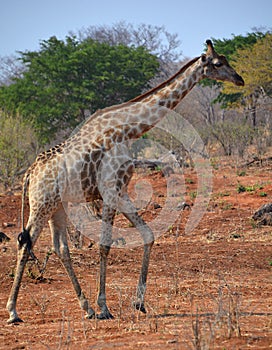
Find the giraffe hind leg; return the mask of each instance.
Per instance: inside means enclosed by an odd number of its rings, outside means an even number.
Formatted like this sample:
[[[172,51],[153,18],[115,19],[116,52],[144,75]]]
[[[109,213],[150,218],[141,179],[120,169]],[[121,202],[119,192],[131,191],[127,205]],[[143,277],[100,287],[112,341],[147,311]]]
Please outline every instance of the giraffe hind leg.
[[[42,229],[42,225],[33,225],[29,224],[25,230],[18,236],[17,264],[14,278],[12,287],[10,293],[6,308],[10,316],[7,322],[12,323],[22,322],[22,319],[18,315],[16,309],[17,300],[25,266],[28,259],[32,251],[33,257],[32,247],[35,243]]]
[[[26,246],[23,246],[20,250],[20,252],[18,251],[17,265],[13,283],[12,287],[6,307],[8,312],[9,312],[9,318],[6,323],[16,323],[23,322],[23,321],[18,315],[16,309],[17,298],[19,293],[20,286],[23,274],[24,269],[29,255]]]
[[[66,214],[63,208],[59,208],[55,213],[50,220],[49,223],[52,235],[54,251],[60,259],[67,272],[70,279],[72,283],[77,296],[79,301],[80,306],[86,313],[86,318],[95,318],[95,311],[90,307],[88,302],[81,288],[73,268],[72,265],[68,246],[66,230]]]

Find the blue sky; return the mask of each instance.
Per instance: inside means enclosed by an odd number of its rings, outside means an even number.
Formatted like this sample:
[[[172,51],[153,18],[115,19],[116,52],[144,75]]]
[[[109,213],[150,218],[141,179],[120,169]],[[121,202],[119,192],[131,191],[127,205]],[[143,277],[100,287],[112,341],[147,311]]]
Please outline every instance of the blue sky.
[[[38,50],[40,40],[47,40],[52,34],[63,40],[70,30],[75,31],[91,25],[110,25],[122,20],[135,24],[142,23],[163,26],[171,33],[177,33],[181,42],[181,49],[185,57],[194,57],[202,54],[204,41],[209,37],[220,38],[231,38],[233,34],[245,34],[251,31],[253,27],[265,26],[270,29],[272,28],[272,0],[204,0],[189,0],[185,1],[177,0],[162,1],[158,0],[137,0],[133,1],[125,0],[31,0],[1,0],[0,9],[0,56],[13,54],[17,51]]]

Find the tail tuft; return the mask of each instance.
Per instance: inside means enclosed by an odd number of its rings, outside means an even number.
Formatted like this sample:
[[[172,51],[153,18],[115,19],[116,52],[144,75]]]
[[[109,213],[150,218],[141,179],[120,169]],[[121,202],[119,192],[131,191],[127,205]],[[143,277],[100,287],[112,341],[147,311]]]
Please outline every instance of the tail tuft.
[[[25,245],[26,245],[27,250],[29,254],[33,260],[37,260],[37,259],[32,250],[32,243],[30,235],[28,230],[24,228],[22,232],[18,235],[18,239],[19,247],[22,248],[24,244]]]
[[[24,228],[22,232],[18,235],[18,240],[19,246],[21,249],[23,245],[26,244],[28,250],[30,250],[32,248],[32,244],[30,236],[29,231]]]

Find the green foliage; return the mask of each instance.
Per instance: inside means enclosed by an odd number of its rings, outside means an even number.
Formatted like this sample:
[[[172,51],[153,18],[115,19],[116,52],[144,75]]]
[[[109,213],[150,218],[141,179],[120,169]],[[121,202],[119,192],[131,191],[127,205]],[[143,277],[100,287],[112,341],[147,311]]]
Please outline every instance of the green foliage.
[[[246,171],[244,170],[241,170],[237,171],[236,175],[237,173],[237,176],[241,177],[246,176]]]
[[[246,191],[246,187],[243,185],[239,183],[238,182],[237,189],[237,193],[242,193]]]
[[[267,197],[267,193],[263,191],[262,190],[259,194],[260,197]]]
[[[248,102],[251,106],[254,102],[253,99],[260,90],[268,96],[272,96],[272,33],[267,33],[264,37],[256,41],[256,42],[253,46],[240,49],[233,56],[233,60],[232,64],[234,68],[240,72],[245,81],[245,85],[242,89],[228,84],[225,85],[224,93],[232,95],[236,94],[240,103],[244,103]],[[228,104],[233,105],[233,101],[230,100]]]
[[[234,41],[233,44],[233,48],[236,47],[235,51],[230,51],[231,43],[227,43],[225,50],[230,53],[230,62],[234,69],[241,74],[245,82],[245,87],[238,87],[225,82],[223,90],[215,101],[221,103],[222,107],[225,108],[242,107],[251,111],[252,123],[256,127],[256,107],[259,96],[265,94],[271,97],[272,91],[272,35],[271,31],[266,33],[251,33],[245,38],[243,46],[239,38],[238,42]]]
[[[54,137],[57,131],[73,128],[85,119],[85,112],[92,113],[96,110],[111,105],[120,103],[130,99],[141,93],[143,89],[148,87],[148,81],[156,74],[159,64],[157,58],[151,54],[143,47],[129,47],[122,45],[112,46],[106,43],[101,43],[88,39],[81,42],[77,41],[75,37],[67,37],[65,41],[59,40],[55,37],[51,37],[50,39],[41,43],[39,52],[21,52],[21,60],[26,68],[21,78],[15,78],[11,86],[1,86],[0,91],[0,106],[4,112],[14,115],[18,113],[32,124],[41,143],[47,143]]]
[[[220,54],[224,54],[230,63],[242,76],[244,79],[244,70],[247,70],[247,65],[243,63],[243,57],[239,58],[240,63],[241,61],[241,66],[236,66],[235,62],[237,61],[237,53],[241,50],[247,50],[250,52],[252,48],[256,43],[268,34],[260,31],[255,31],[257,32],[247,33],[245,36],[241,35],[232,35],[232,38],[228,39],[224,38],[222,39],[218,39],[212,38],[215,50]],[[233,90],[230,92],[225,90],[219,94],[219,96],[214,100],[214,104],[215,103],[219,102],[223,108],[227,108],[234,105],[236,102],[241,100],[243,96],[243,92],[241,88],[233,88],[230,84],[219,82],[212,81],[207,79],[203,81],[203,86],[209,86],[216,85],[222,87],[228,86]]]
[[[237,191],[238,193],[247,192],[254,192],[259,189],[263,189],[263,185],[259,184],[249,185],[250,186],[245,186],[240,183],[238,183],[237,187]],[[266,196],[265,192],[262,192],[261,191],[260,196]],[[263,195],[261,195],[261,193],[265,194]]]
[[[196,198],[197,196],[197,191],[191,191],[189,194],[189,195],[192,200]]]
[[[35,154],[35,150],[37,143],[33,132],[29,126],[18,116],[15,118],[1,114],[0,115],[0,183],[3,184],[5,188],[12,186],[18,175],[31,164],[32,159],[31,155]]]
[[[262,38],[265,34],[262,32],[260,32],[256,31],[258,32],[247,33],[247,35],[246,36],[240,35],[235,35],[233,34],[231,39],[225,39],[227,38],[219,39],[212,38],[215,50],[219,53],[225,56],[229,60],[231,60],[233,56],[237,51],[237,50],[242,49],[246,47],[251,47],[256,43],[258,39]]]

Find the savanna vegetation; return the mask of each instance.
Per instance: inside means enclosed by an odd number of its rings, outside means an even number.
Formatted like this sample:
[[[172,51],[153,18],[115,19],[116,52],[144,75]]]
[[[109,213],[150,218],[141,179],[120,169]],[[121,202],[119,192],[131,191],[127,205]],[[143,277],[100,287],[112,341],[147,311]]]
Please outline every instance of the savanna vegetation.
[[[0,182],[7,188],[12,186],[41,150],[63,140],[81,123],[96,110],[128,100],[160,82],[175,72],[185,61],[181,53],[182,46],[176,34],[171,34],[162,27],[143,25],[137,26],[122,22],[110,27],[89,27],[76,33],[72,32],[63,40],[53,37],[41,42],[38,51],[19,52],[16,56],[4,57],[0,59]],[[271,136],[272,48],[272,33],[268,31],[260,31],[256,30],[244,36],[236,35],[229,39],[221,39],[213,38],[215,49],[226,56],[235,69],[242,75],[246,86],[238,88],[228,84],[205,81],[197,86],[183,101],[177,109],[198,131],[208,149],[216,154],[247,156],[249,148],[257,155],[265,154],[271,142]]]
[[[188,59],[181,56],[182,45],[176,35],[168,33],[165,28],[145,25],[135,26],[122,22],[112,26],[90,27],[71,33],[63,40],[53,37],[41,42],[39,50],[32,52],[19,52],[16,56],[0,57],[0,218],[1,231],[0,311],[1,320],[0,349],[39,348],[77,349],[81,348],[156,349],[268,349],[271,343],[271,227],[271,215],[255,220],[252,214],[271,197],[271,119],[272,33],[268,30],[255,30],[245,35],[234,35],[230,38],[212,38],[216,51],[226,55],[230,63],[244,78],[246,86],[238,88],[230,85],[206,80],[196,86],[176,109],[195,129],[205,144],[213,170],[213,193],[203,186],[206,211],[197,227],[186,231],[188,221],[199,197],[199,180],[204,173],[198,174],[195,167],[183,168],[182,178],[167,177],[162,170],[136,172],[130,184],[131,193],[141,200],[141,194],[151,195],[139,212],[146,222],[168,219],[162,209],[170,195],[169,189],[174,184],[179,191],[170,193],[180,202],[174,210],[178,216],[156,240],[152,254],[147,292],[147,314],[138,313],[132,306],[135,293],[135,281],[142,254],[142,247],[127,249],[112,249],[108,264],[107,295],[115,319],[110,321],[85,320],[72,291],[71,283],[56,255],[52,254],[49,228],[45,230],[34,248],[38,261],[30,260],[27,264],[22,289],[18,301],[25,323],[15,328],[6,324],[7,314],[5,308],[15,271],[21,200],[15,185],[39,152],[66,138],[97,109],[125,101],[156,85],[172,74]],[[95,306],[99,281],[99,246],[69,226],[68,233],[73,264],[88,299]],[[153,142],[184,157],[184,149],[170,136],[153,129],[134,147],[134,156],[147,156],[147,147]],[[115,225],[129,230],[130,225],[124,216],[117,213]],[[114,241],[115,247],[127,243],[119,238]],[[246,166],[233,168],[233,160]],[[26,217],[29,208],[26,204]],[[263,223],[268,218],[270,223]]]

